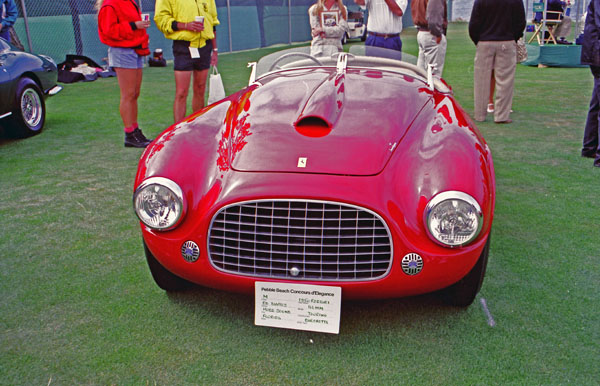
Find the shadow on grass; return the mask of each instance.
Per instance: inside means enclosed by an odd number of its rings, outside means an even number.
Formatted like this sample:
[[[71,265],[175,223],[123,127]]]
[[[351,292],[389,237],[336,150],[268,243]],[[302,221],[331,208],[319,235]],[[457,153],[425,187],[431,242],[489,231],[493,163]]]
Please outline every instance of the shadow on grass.
[[[437,330],[442,325],[450,325],[454,321],[462,319],[470,308],[479,306],[475,302],[468,308],[451,307],[445,304],[437,293],[431,293],[423,295],[403,298],[376,300],[347,300],[342,302],[340,329],[340,336],[359,336],[365,333],[383,333],[390,331],[406,333],[412,330]],[[232,293],[201,287],[195,287],[187,291],[176,293],[166,293],[172,304],[180,307],[182,311],[191,313],[192,318],[199,318],[208,313],[214,318],[221,318],[223,323],[230,323],[236,321],[252,327],[254,322],[254,296]],[[296,336],[313,336],[316,332],[275,329],[269,329],[267,335],[277,334],[283,337]],[[317,334],[325,340],[335,340],[337,335],[323,334]],[[482,323],[486,323],[482,317]]]
[[[14,134],[0,124],[0,146],[16,142],[17,141],[21,139],[13,135]]]

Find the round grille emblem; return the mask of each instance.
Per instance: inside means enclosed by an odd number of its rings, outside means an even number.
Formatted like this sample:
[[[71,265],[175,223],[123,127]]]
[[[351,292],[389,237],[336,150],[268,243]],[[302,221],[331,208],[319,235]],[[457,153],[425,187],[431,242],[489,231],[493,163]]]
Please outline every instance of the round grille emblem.
[[[296,267],[292,267],[290,270],[290,275],[294,277],[297,277],[299,275],[300,271],[300,269]]]
[[[188,262],[192,263],[196,261],[198,259],[200,252],[198,245],[194,242],[192,241],[187,241],[182,245],[181,249],[181,253],[183,258]]]
[[[410,275],[415,275],[421,272],[423,265],[423,260],[421,256],[415,253],[409,253],[403,257],[402,262],[402,268],[405,274]]]

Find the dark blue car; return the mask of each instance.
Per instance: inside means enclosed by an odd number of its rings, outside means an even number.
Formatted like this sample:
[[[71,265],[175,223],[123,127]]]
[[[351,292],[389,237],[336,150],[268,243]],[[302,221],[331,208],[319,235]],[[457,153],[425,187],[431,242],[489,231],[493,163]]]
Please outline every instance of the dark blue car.
[[[57,67],[54,61],[48,56],[32,54],[16,49],[5,40],[0,37],[0,125],[9,133],[16,137],[26,137],[34,135],[40,132],[44,126],[46,113],[45,98],[50,95],[55,95],[63,88],[57,85]]]

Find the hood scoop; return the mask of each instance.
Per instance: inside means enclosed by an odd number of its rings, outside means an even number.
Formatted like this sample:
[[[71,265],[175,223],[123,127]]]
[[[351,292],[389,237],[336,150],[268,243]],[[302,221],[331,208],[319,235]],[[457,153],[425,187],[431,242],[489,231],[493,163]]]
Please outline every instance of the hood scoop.
[[[306,103],[294,125],[294,126],[299,133],[310,137],[321,137],[328,134],[336,125],[342,112],[344,106],[345,84],[345,71],[336,71],[336,73],[329,76],[315,89]]]
[[[232,169],[239,172],[264,172],[322,174],[364,176],[375,175],[383,169],[394,149],[428,96],[422,99],[419,90],[421,85],[394,74],[367,72],[361,69],[350,69],[346,71],[342,60],[338,60],[338,70],[331,67],[291,70],[282,75],[264,79],[262,84],[250,94],[242,110],[238,109],[231,115],[230,130],[226,130],[221,142],[228,151]]]
[[[323,137],[327,135],[331,132],[332,127],[330,123],[323,119],[317,116],[306,116],[298,121],[295,125],[296,131],[303,136],[316,138]]]

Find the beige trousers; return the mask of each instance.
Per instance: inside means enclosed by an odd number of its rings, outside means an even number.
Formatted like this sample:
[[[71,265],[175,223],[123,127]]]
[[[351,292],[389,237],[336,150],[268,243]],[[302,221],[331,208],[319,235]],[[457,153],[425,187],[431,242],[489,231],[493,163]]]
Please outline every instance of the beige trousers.
[[[516,67],[516,41],[480,41],[477,45],[474,63],[474,118],[478,121],[484,121],[487,113],[487,106],[490,90],[490,86],[492,70],[494,71],[496,85],[495,96],[495,104],[494,121],[499,122],[509,120],[513,97],[514,83],[514,78]]]
[[[419,31],[417,34],[417,40],[419,51],[418,55],[417,66],[427,71],[430,64],[433,65],[433,74],[439,77],[442,77],[447,46],[447,38],[442,33],[442,38],[439,44],[435,42],[436,37],[428,31]]]

